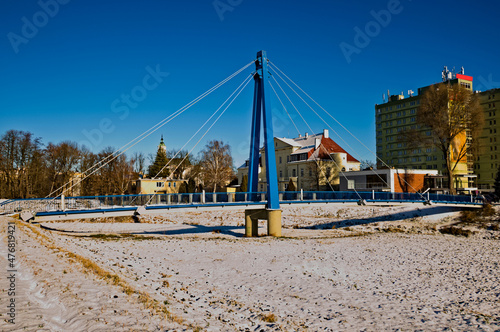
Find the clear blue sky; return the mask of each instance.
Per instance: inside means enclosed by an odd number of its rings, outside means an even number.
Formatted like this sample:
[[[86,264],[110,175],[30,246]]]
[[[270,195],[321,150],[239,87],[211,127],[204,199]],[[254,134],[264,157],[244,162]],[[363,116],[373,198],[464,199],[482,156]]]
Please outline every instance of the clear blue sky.
[[[219,13],[212,0],[172,1],[143,1],[47,0],[35,1],[3,0],[0,5],[0,91],[0,133],[13,129],[29,131],[42,138],[44,143],[69,140],[81,143],[88,140],[83,133],[98,130],[103,134],[90,147],[95,153],[107,146],[120,147],[253,59],[257,51],[265,49],[270,59],[282,69],[369,147],[375,151],[374,104],[382,102],[382,94],[389,90],[394,94],[440,81],[442,66],[465,68],[465,74],[473,76],[476,89],[500,88],[499,3],[490,1],[349,1],[315,0],[305,1],[219,0]],[[208,99],[197,105],[130,150],[153,154],[162,133],[168,148],[179,148],[245,77],[240,76]],[[236,166],[247,158],[253,83],[247,89],[202,142],[201,147],[210,139],[220,139],[231,144]],[[148,81],[150,92],[125,115],[113,102],[143,83],[149,67],[166,73],[161,82]],[[276,136],[297,136],[292,124],[280,115],[281,106],[273,99],[273,111],[277,113]],[[333,135],[334,139],[358,158],[375,159],[372,155],[339,129],[356,152],[352,151]],[[317,133],[325,127],[303,104],[297,104]],[[348,44],[357,49],[347,59],[340,46]],[[357,31],[369,31],[368,39],[356,38]],[[296,117],[300,132],[310,131]],[[104,120],[105,131],[98,129]],[[340,127],[329,121],[335,131]],[[373,14],[380,13],[378,22]]]

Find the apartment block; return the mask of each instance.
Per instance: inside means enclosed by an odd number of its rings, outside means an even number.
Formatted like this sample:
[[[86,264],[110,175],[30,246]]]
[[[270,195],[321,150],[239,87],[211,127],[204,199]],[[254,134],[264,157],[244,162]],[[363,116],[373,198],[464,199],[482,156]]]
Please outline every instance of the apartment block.
[[[403,130],[414,129],[423,131],[425,135],[432,136],[431,130],[417,126],[417,116],[420,105],[421,96],[429,86],[418,88],[418,94],[410,90],[406,96],[402,93],[395,95],[390,95],[388,90],[387,98],[384,103],[375,105],[376,138],[377,168],[398,168],[420,170],[436,170],[442,175],[447,174],[446,161],[441,151],[434,147],[429,147],[413,149],[409,149],[405,143],[401,142],[398,138]],[[455,178],[455,188],[459,191],[469,191],[474,189],[473,160],[470,156],[459,162],[454,172]],[[463,67],[461,73],[454,74],[445,68],[442,74],[443,81],[452,84],[460,84],[472,91],[473,78],[463,74]]]
[[[478,189],[483,192],[494,192],[493,184],[500,165],[500,89],[492,89],[479,93],[480,102],[484,112],[484,124],[481,136],[479,142],[479,149],[474,166],[474,170],[477,175],[477,181]]]

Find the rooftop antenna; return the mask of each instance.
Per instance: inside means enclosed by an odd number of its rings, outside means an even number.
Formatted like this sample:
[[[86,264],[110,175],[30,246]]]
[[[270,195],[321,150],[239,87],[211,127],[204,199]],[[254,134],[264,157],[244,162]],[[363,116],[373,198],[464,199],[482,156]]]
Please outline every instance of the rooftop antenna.
[[[448,76],[448,71],[447,66],[444,66],[444,68],[442,72],[442,81],[445,82],[447,80]]]

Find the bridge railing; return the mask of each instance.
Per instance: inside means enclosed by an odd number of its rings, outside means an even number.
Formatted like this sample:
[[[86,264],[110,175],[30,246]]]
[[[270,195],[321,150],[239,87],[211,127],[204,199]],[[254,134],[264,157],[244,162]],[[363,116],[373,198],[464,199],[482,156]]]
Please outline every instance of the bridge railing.
[[[224,205],[267,202],[267,194],[262,192],[250,192],[222,193],[198,193],[164,194],[117,195],[72,197],[60,198],[44,198],[9,200],[0,203],[0,213],[12,213],[24,211],[39,212],[77,210],[89,210],[127,208],[132,209],[139,206],[155,207],[179,205]],[[303,201],[308,202],[314,201],[319,202],[354,202],[359,200],[389,202],[421,202],[430,201],[438,203],[465,204],[475,203],[474,196],[458,195],[428,194],[380,192],[327,191],[299,191],[289,192],[279,192],[279,198],[282,203]]]

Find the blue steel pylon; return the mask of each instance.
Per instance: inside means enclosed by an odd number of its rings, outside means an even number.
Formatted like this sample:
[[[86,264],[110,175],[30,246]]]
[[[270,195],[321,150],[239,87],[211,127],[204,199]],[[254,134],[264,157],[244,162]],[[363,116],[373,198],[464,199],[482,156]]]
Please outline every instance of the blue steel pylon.
[[[268,200],[267,205],[267,209],[272,210],[279,210],[280,206],[279,203],[278,184],[276,164],[274,144],[274,139],[272,123],[272,115],[269,98],[266,94],[269,79],[268,62],[266,51],[260,51],[257,53],[256,66],[256,74],[254,75],[255,85],[251,132],[251,139],[249,163],[248,181],[250,192],[254,193],[258,191],[259,145],[260,147],[261,119],[263,120],[264,130],[265,166],[266,171],[267,193]]]

